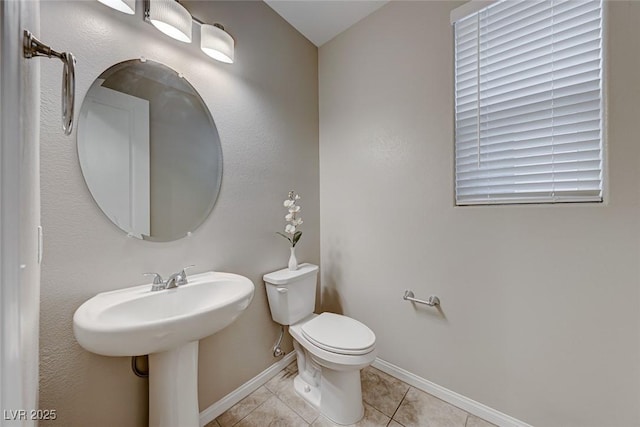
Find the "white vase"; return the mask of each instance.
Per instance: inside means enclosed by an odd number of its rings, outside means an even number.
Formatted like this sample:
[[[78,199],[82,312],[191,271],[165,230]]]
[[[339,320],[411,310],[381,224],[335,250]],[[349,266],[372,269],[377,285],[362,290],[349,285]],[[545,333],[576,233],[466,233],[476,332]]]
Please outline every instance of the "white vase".
[[[288,264],[288,269],[292,271],[294,271],[298,269],[298,264],[295,253],[295,247],[290,247],[291,253]]]

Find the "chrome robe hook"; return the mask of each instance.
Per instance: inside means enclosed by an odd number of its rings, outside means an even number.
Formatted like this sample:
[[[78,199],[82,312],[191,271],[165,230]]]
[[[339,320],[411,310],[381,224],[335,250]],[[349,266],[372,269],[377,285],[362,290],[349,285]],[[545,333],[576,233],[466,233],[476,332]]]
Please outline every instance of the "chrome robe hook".
[[[25,58],[31,58],[41,56],[50,58],[55,57],[63,61],[62,87],[62,127],[65,134],[70,136],[73,126],[73,122],[75,102],[75,67],[76,61],[74,55],[69,52],[58,52],[41,42],[36,38],[28,30],[24,30],[23,51]]]

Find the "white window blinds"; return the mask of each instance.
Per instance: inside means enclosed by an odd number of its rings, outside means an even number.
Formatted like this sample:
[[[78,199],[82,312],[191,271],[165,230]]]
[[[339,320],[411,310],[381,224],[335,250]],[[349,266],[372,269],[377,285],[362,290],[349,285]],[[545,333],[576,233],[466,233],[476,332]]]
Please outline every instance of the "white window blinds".
[[[602,201],[603,130],[602,107],[602,0],[507,0],[497,2],[455,22],[455,140],[456,162],[456,201],[457,205],[503,203],[534,203],[588,201]]]

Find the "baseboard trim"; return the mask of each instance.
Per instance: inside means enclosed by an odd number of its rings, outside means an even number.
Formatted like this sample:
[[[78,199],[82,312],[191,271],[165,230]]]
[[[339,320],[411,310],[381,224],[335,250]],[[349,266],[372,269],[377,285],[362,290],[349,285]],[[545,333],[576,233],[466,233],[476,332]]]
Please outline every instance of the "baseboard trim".
[[[533,427],[528,424],[471,399],[418,376],[384,360],[378,358],[373,362],[372,366],[416,388],[426,392],[442,400],[468,412],[501,427]]]
[[[200,426],[203,427],[207,424],[212,421],[263,385],[281,371],[296,358],[296,353],[292,351],[280,360],[269,367],[247,382],[207,408],[200,413]]]

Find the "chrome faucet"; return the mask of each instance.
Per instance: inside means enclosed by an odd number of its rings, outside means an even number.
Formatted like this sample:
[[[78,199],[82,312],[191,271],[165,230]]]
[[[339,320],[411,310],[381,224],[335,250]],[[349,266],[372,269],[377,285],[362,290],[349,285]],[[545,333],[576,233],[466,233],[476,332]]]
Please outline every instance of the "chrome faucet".
[[[165,284],[160,274],[156,273],[145,273],[142,275],[149,276],[154,276],[154,278],[151,290],[153,292],[165,289]]]
[[[181,272],[180,272],[172,274],[165,283],[165,289],[170,289],[177,288],[178,286],[184,284],[181,282],[186,282],[185,278],[183,277]]]
[[[178,286],[186,285],[188,282],[188,277],[186,271],[186,270],[194,267],[196,266],[192,264],[185,267],[184,266],[180,273],[180,274],[182,278],[181,279],[178,283]]]
[[[165,282],[159,273],[144,273],[145,276],[149,275],[154,276],[154,278],[151,290],[153,292],[168,289],[172,289],[188,284],[188,278],[186,272],[186,270],[195,266],[196,265],[190,265],[183,268],[180,272],[172,274]]]

